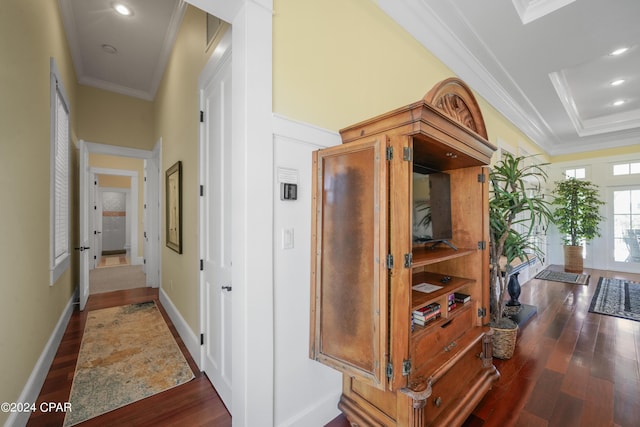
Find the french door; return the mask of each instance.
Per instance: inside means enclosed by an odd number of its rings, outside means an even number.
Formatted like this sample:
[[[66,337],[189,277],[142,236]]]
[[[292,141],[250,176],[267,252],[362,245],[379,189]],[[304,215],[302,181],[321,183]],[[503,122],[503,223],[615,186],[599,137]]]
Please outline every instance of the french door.
[[[616,187],[612,189],[608,212],[608,216],[612,231],[609,235],[612,240],[610,258],[610,262],[611,268],[620,271],[640,272],[640,186],[628,186],[624,187]]]

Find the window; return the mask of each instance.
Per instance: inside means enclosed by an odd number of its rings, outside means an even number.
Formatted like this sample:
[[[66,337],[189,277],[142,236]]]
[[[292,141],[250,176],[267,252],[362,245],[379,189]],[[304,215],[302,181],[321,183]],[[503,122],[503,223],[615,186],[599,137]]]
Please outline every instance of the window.
[[[617,164],[613,165],[613,175],[615,176],[635,174],[640,174],[640,162],[632,162],[634,163],[629,163]]]
[[[66,94],[54,59],[51,57],[50,68],[50,132],[51,148],[50,161],[51,168],[50,179],[51,183],[50,190],[51,205],[50,212],[51,217],[50,222],[51,253],[50,258],[50,285],[53,285],[70,264],[70,219],[69,174],[70,154],[69,109]]]
[[[586,176],[586,169],[584,168],[577,168],[573,169],[569,169],[565,170],[565,176],[568,180],[569,178],[584,179]]]

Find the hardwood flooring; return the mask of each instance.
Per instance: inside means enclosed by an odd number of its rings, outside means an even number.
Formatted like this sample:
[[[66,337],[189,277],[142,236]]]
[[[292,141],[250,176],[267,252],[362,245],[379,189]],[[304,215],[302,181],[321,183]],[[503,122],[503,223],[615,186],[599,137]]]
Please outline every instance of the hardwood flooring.
[[[467,427],[541,427],[545,426],[572,427],[600,427],[609,426],[632,427],[640,425],[640,322],[617,318],[587,312],[600,277],[612,277],[628,279],[640,282],[640,274],[619,273],[599,270],[584,270],[592,276],[588,286],[532,279],[522,286],[520,302],[537,306],[537,314],[519,332],[514,356],[509,360],[493,360],[502,376],[492,390],[487,394],[463,425]],[[349,427],[348,421],[341,415],[329,423],[328,427]]]
[[[150,288],[140,288],[129,290],[90,295],[84,312],[74,311],[37,401],[37,407],[43,402],[68,402],[77,359],[86,320],[86,311],[154,300],[162,313],[196,377],[192,381],[79,424],[80,427],[125,426],[209,426],[231,427],[231,417],[207,377],[200,372],[187,350],[158,298],[158,290]],[[27,425],[35,427],[47,426],[52,427],[62,426],[64,419],[64,412],[53,412],[47,413],[38,411],[32,414]]]

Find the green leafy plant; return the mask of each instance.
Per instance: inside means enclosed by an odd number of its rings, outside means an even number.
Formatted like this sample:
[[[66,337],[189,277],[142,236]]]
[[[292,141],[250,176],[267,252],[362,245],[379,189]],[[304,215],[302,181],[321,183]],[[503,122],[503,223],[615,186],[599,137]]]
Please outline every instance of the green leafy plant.
[[[489,175],[491,185],[489,205],[491,276],[491,326],[505,328],[515,327],[515,323],[504,316],[506,302],[505,298],[507,287],[513,268],[512,264],[515,260],[528,261],[531,256],[539,256],[543,253],[532,238],[540,227],[545,228],[552,216],[549,202],[545,200],[542,187],[548,177],[543,167],[547,164],[526,164],[527,156],[516,156],[506,153],[503,159],[494,165]],[[507,263],[501,263],[501,256]]]
[[[597,186],[589,181],[572,178],[556,182],[553,192],[554,199],[552,203],[556,208],[554,212],[554,222],[562,235],[564,245],[579,246],[583,240],[587,241],[599,236],[599,223],[605,218],[599,214],[599,207],[605,203],[599,199],[599,191]]]

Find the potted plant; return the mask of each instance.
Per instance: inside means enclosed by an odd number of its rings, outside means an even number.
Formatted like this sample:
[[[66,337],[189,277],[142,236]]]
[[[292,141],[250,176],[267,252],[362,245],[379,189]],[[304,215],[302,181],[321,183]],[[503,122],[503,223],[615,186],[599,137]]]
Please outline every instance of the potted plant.
[[[599,230],[599,223],[604,219],[599,212],[599,207],[605,203],[599,199],[598,186],[586,180],[571,178],[554,183],[556,186],[553,192],[554,198],[553,203],[556,207],[554,214],[554,221],[561,233],[564,245],[565,271],[582,273],[583,269],[582,245],[583,241],[588,241],[600,235]]]
[[[489,203],[491,278],[491,316],[490,325],[493,329],[494,357],[509,359],[513,353],[517,331],[517,324],[505,315],[506,293],[514,261],[528,261],[531,256],[539,256],[542,252],[531,237],[540,227],[544,227],[552,217],[549,204],[542,193],[542,185],[546,182],[547,174],[543,168],[546,164],[527,164],[525,155],[516,157],[506,152],[503,158],[493,166],[489,174],[491,186]]]

